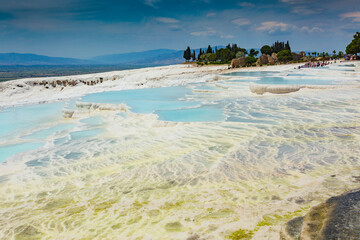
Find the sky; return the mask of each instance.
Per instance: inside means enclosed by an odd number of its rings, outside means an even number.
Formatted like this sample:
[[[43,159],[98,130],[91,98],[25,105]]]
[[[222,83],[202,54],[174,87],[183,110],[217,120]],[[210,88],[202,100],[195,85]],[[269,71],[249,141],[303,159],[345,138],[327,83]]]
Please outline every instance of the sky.
[[[266,44],[271,45],[275,40],[289,41],[293,50],[318,51],[343,51],[356,31],[360,31],[360,0],[260,0],[256,1],[210,0],[131,0],[127,1],[103,0],[0,0],[0,52],[36,53],[51,56],[85,58],[106,54],[111,54],[158,49],[184,49],[188,46],[195,48],[234,43],[243,48],[259,48]]]

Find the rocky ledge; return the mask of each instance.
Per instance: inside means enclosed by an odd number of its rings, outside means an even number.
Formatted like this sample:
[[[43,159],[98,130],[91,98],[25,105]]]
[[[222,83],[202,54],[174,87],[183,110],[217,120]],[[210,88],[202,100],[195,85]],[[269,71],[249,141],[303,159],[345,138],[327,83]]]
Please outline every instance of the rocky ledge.
[[[287,222],[283,227],[280,234],[280,240],[293,240],[297,239],[304,240],[339,240],[337,239],[347,240],[360,239],[360,189],[358,189],[339,196],[333,197],[329,199],[325,202],[314,207],[303,217],[298,217]]]

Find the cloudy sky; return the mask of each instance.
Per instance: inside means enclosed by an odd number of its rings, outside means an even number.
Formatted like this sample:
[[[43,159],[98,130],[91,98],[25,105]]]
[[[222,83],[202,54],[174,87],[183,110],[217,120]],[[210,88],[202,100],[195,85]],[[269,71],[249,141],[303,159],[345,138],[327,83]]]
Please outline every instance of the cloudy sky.
[[[209,44],[214,45],[224,45],[228,43],[235,43],[244,48],[258,48],[265,44],[270,44],[276,40],[289,40],[293,50],[321,51],[344,50],[347,43],[351,41],[353,33],[360,30],[360,5],[359,0],[272,0],[244,1],[222,0],[130,0],[126,1],[112,0],[0,0],[0,52],[10,52],[33,53],[55,56],[85,58],[103,54],[108,54],[148,50],[161,48],[184,49],[188,45],[193,48],[205,47]]]

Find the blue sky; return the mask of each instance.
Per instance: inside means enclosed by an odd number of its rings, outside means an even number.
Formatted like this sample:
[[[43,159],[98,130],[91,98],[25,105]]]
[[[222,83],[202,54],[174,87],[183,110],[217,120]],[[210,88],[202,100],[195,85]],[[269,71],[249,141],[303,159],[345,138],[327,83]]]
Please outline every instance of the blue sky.
[[[258,48],[265,44],[270,44],[275,40],[289,41],[294,50],[312,50],[321,51],[344,50],[346,45],[350,42],[354,33],[360,30],[360,5],[359,0],[261,0],[257,1],[209,0],[132,0],[128,1],[100,0],[0,0],[0,52],[14,52],[42,54],[52,56],[86,58],[98,55],[148,50],[161,48],[180,49],[185,49],[188,45],[193,48],[205,47],[209,44],[214,45],[225,45],[229,43],[235,43],[244,48]]]

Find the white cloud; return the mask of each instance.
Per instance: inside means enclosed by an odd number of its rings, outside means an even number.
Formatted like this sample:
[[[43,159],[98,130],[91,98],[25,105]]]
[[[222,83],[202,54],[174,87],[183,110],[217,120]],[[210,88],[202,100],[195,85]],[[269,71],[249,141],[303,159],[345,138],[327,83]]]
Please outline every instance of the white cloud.
[[[234,36],[229,34],[227,35],[221,35],[221,38],[226,39],[230,39],[234,38]]]
[[[216,31],[201,31],[199,32],[191,32],[191,35],[196,36],[212,36],[216,34]]]
[[[250,24],[250,20],[245,18],[239,18],[232,20],[232,23],[237,24],[235,25],[242,26],[248,25]]]
[[[216,13],[212,12],[207,14],[206,13],[206,17],[212,17],[218,15]]]
[[[217,32],[213,29],[209,27],[206,31],[191,32],[191,35],[196,36],[213,36],[217,34]]]
[[[255,7],[255,4],[248,2],[240,2],[239,1],[238,6],[245,7]]]
[[[352,22],[360,22],[360,11],[356,11],[358,12],[349,12],[341,15],[341,17],[345,19],[346,18],[351,18],[352,20]]]
[[[178,23],[180,21],[178,20],[173,18],[163,17],[157,17],[159,18],[155,18],[155,20],[161,23],[165,23],[170,24]]]
[[[324,30],[318,27],[313,27],[311,28],[307,26],[302,26],[304,27],[300,28],[301,31],[309,33],[320,32],[324,32]]]
[[[265,22],[261,23],[261,27],[260,25],[256,30],[263,32],[269,33],[269,34],[285,32],[299,31],[307,33],[324,32],[324,30],[318,27],[311,27],[307,26],[299,27],[295,25],[287,23],[271,21],[269,22]]]
[[[259,31],[266,32],[270,34],[276,33],[285,32],[299,31],[307,33],[322,32],[324,32],[324,30],[318,27],[311,27],[307,26],[299,27],[295,25],[291,24],[284,23],[282,22],[270,21],[268,22],[264,22],[256,29]]]
[[[294,25],[281,22],[271,21],[267,21],[269,22],[264,22],[256,29],[259,31],[270,33],[270,34],[278,32],[285,32],[293,30],[296,28]]]
[[[157,8],[156,3],[160,2],[162,0],[145,0],[144,3],[146,5],[150,6],[154,8]]]

